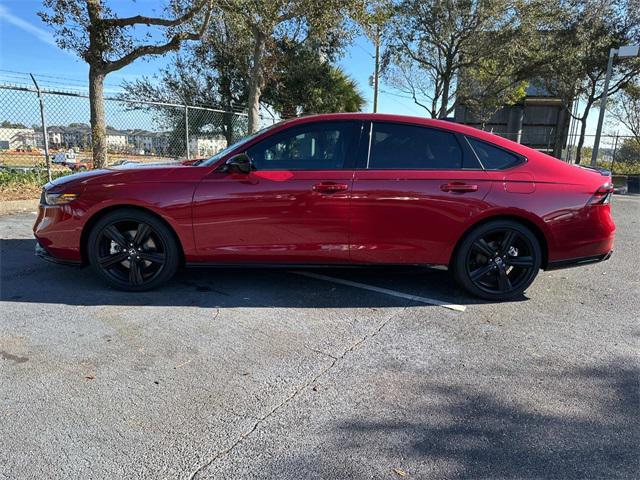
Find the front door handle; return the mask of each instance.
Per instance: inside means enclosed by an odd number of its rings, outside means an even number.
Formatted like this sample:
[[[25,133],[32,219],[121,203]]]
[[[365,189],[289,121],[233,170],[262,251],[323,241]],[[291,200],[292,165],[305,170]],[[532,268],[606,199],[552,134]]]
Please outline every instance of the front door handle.
[[[321,183],[315,184],[312,188],[313,191],[321,193],[330,194],[345,191],[350,187],[346,184],[337,183],[333,182],[323,182]]]
[[[444,184],[440,186],[440,189],[445,192],[456,192],[461,193],[470,192],[474,192],[478,190],[478,184],[469,184],[458,182],[452,182],[450,183]]]

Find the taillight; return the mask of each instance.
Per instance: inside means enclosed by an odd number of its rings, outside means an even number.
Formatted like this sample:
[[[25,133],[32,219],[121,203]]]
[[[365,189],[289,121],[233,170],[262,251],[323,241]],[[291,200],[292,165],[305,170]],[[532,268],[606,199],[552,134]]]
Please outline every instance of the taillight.
[[[608,182],[609,183],[604,184],[598,188],[589,200],[588,205],[604,205],[609,204],[611,200],[611,196],[613,195],[614,187],[612,183]]]

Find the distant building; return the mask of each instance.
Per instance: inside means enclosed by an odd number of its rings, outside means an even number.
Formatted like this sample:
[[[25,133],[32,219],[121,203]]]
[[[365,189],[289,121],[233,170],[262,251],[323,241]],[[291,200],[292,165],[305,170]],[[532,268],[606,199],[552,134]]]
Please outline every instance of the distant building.
[[[68,149],[71,148],[83,150],[91,148],[91,131],[89,125],[83,124],[70,124],[70,126],[62,127],[62,142],[61,147]]]
[[[17,149],[27,147],[37,147],[36,138],[34,130],[30,128],[26,128],[0,127],[0,146],[5,149]]]
[[[107,127],[105,140],[108,150],[120,152],[125,152],[129,150],[129,145],[127,142],[127,137],[126,132]]]
[[[154,139],[155,133],[148,131],[139,129],[125,130],[128,145],[132,148],[134,152],[140,154],[151,153],[154,149]]]
[[[222,135],[218,135],[212,136],[208,135],[206,136],[193,136],[189,138],[189,153],[192,158],[198,158],[209,157],[215,154],[227,146],[226,138]]]
[[[63,147],[63,137],[64,127],[56,126],[52,126],[47,128],[48,144],[49,148],[55,149],[59,149]],[[36,143],[39,148],[44,148],[43,134],[41,128],[34,128],[34,132]]]
[[[474,117],[473,113],[462,104],[456,105],[454,116],[455,122],[479,128],[505,137],[522,144],[560,158],[563,150],[566,146],[569,128],[570,118],[560,99],[552,96],[541,86],[531,83],[527,89],[525,98],[516,105],[501,107],[483,126],[478,118]]]

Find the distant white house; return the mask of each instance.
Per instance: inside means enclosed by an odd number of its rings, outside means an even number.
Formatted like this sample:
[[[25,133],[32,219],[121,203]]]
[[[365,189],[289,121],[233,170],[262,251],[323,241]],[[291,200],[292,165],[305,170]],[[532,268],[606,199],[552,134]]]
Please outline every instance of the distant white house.
[[[225,137],[221,135],[216,135],[212,136],[208,135],[206,136],[192,136],[189,140],[189,153],[192,158],[207,157],[211,156],[223,149],[228,145]]]
[[[106,144],[108,149],[118,151],[127,151],[129,146],[127,140],[127,136],[125,132],[107,127],[106,132]]]
[[[8,128],[2,127],[0,130],[0,145],[5,149],[17,149],[23,147],[37,147],[36,138],[34,130],[30,128]]]
[[[151,152],[154,148],[154,139],[155,133],[145,130],[136,129],[132,130],[126,130],[125,132],[127,139],[127,143],[134,152],[142,154]]]
[[[64,131],[63,127],[55,126],[47,127],[48,145],[51,148],[58,149],[63,147],[64,137]],[[34,128],[34,132],[36,144],[39,148],[44,148],[44,144],[42,132],[41,128]]]

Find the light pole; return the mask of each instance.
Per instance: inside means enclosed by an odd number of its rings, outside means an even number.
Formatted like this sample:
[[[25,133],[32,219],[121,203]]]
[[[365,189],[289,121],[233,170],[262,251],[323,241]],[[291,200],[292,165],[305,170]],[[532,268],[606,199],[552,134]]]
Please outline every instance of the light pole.
[[[635,57],[639,55],[640,46],[636,45],[631,45],[627,46],[623,46],[617,49],[613,47],[610,51],[605,81],[603,94],[600,102],[599,115],[595,139],[592,153],[591,166],[595,167],[597,159],[599,146],[604,119],[609,86],[610,78],[612,74],[612,69],[614,57],[625,58]]]

